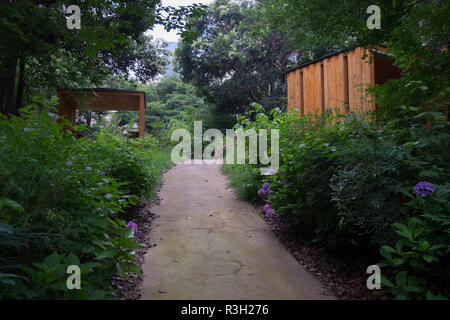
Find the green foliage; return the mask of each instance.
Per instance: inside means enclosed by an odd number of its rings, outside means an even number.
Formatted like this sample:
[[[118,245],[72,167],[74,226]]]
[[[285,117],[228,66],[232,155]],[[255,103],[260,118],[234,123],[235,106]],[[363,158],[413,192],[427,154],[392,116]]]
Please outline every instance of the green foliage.
[[[263,177],[260,175],[259,168],[247,164],[241,165],[235,164],[237,165],[223,165],[221,169],[223,173],[227,175],[231,185],[236,191],[239,198],[247,201],[256,202],[258,199],[257,192],[261,185]]]
[[[139,272],[133,253],[139,246],[130,235],[131,229],[125,229],[125,221],[121,220],[121,214],[128,206],[136,204],[140,198],[153,196],[160,172],[167,163],[156,150],[154,137],[148,136],[145,143],[116,136],[111,132],[101,131],[95,140],[87,138],[75,139],[71,132],[61,132],[62,125],[56,122],[57,117],[49,104],[39,99],[39,104],[45,104],[45,108],[28,107],[20,109],[22,117],[0,116],[0,271],[1,275],[0,290],[2,298],[100,298],[109,297],[111,276],[115,274],[125,275],[130,272]],[[82,290],[68,290],[63,288],[62,280],[66,265],[79,260],[82,271]],[[153,164],[153,159],[158,159],[157,164]]]
[[[448,244],[435,244],[426,240],[426,226],[419,218],[412,218],[408,220],[407,224],[395,223],[395,231],[400,238],[395,244],[395,248],[387,245],[381,246],[380,254],[386,259],[378,265],[387,269],[392,269],[392,281],[382,274],[382,284],[390,288],[396,299],[445,299],[450,296],[447,286],[448,280],[449,264],[444,264],[440,263]]]
[[[205,129],[212,128],[225,129],[232,125],[233,120],[231,116],[227,114],[219,113],[215,107],[205,103],[203,98],[197,95],[193,86],[185,83],[177,76],[171,76],[164,78],[156,83],[147,85],[135,84],[134,89],[145,91],[147,100],[146,119],[146,130],[155,136],[160,146],[165,147],[172,145],[170,138],[172,131],[178,128],[187,128],[193,131],[194,121],[201,121]],[[118,112],[113,114],[112,119],[121,127],[132,125],[138,122],[138,112]],[[119,79],[112,79],[111,84],[115,82],[115,87],[126,89],[133,85],[131,82],[123,82]]]
[[[244,116],[239,117],[238,125],[246,129],[278,129],[280,133],[280,168],[277,174],[267,177],[258,176],[259,165],[225,165],[224,170],[242,197],[254,201],[262,181],[267,181],[275,192],[270,198],[270,205],[279,215],[287,215],[303,235],[325,244],[328,248],[337,250],[352,249],[364,249],[369,252],[382,245],[394,246],[398,238],[391,230],[391,224],[405,221],[410,217],[420,217],[424,222],[424,230],[410,239],[413,251],[417,249],[412,243],[423,245],[423,241],[439,245],[440,251],[432,252],[439,260],[432,259],[433,265],[425,264],[427,257],[418,256],[413,259],[425,259],[424,264],[416,269],[414,264],[407,269],[395,269],[394,277],[400,272],[406,271],[416,279],[419,274],[427,279],[419,283],[423,286],[405,297],[410,298],[448,296],[448,292],[438,284],[448,275],[450,246],[449,238],[450,200],[449,183],[448,124],[442,113],[435,113],[433,118],[418,116],[423,112],[418,109],[408,110],[407,114],[400,113],[394,118],[377,122],[364,120],[364,117],[355,115],[341,116],[329,113],[322,115],[308,115],[301,118],[296,114],[282,113],[274,110],[268,115],[257,104],[251,114],[256,113],[254,122]],[[411,193],[418,181],[432,181],[435,188],[433,195],[425,198],[416,197]],[[395,293],[402,297],[404,290],[395,285]]]
[[[46,90],[71,84],[83,85],[89,79],[99,82],[106,73],[116,73],[126,77],[133,70],[138,79],[145,81],[152,79],[155,75],[164,71],[164,65],[167,64],[164,51],[160,43],[154,41],[143,33],[154,25],[157,19],[154,11],[159,0],[130,1],[126,2],[99,0],[85,2],[77,0],[70,4],[79,6],[81,13],[81,29],[68,30],[64,9],[68,5],[63,1],[40,1],[39,5],[31,1],[21,1],[17,4],[3,1],[0,6],[1,15],[0,30],[2,41],[0,47],[1,92],[0,97],[2,113],[15,113],[17,109],[13,97],[14,85],[19,77],[27,88],[24,92],[40,88]],[[25,66],[25,76],[17,76],[16,67],[19,63]]]
[[[236,2],[225,0],[219,0],[212,3],[206,11],[205,15],[188,20],[200,36],[194,41],[182,41],[175,52],[176,67],[182,78],[196,87],[202,96],[206,97],[208,102],[216,105],[220,112],[235,114],[245,112],[251,102],[257,102],[268,108],[285,106],[284,97],[286,93],[284,70],[289,63],[289,58],[293,52],[291,44],[287,42],[282,34],[271,29],[266,22],[264,17],[259,15],[257,6],[248,1]]]

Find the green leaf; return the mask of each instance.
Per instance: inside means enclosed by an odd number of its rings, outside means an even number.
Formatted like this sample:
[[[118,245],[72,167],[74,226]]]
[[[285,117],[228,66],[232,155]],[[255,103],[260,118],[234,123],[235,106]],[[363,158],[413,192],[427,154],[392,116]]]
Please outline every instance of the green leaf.
[[[425,251],[429,249],[427,248],[430,248],[430,245],[428,241],[424,241],[422,245],[422,249]]]
[[[19,212],[25,212],[25,211],[22,205],[17,202],[10,199],[4,198],[0,198],[0,209],[4,207],[5,206],[10,208]]]
[[[403,290],[406,286],[407,280],[407,271],[401,271],[396,274],[396,281],[397,287],[403,288]]]
[[[430,263],[434,261],[435,261],[439,260],[435,257],[430,255],[424,255],[423,258],[426,262]]]
[[[393,282],[392,282],[382,274],[380,278],[381,284],[391,288],[396,288],[396,287]]]
[[[97,255],[96,258],[99,259],[109,258],[113,257],[116,252],[117,251],[113,249],[110,249],[106,250]]]
[[[65,263],[67,263],[69,265],[80,265],[80,262],[78,258],[75,254],[71,253],[66,257],[64,259]]]
[[[391,253],[395,253],[396,252],[392,247],[385,245],[380,248],[380,254],[385,258],[388,260],[391,260],[392,258],[392,257]]]
[[[395,258],[391,260],[391,261],[394,266],[398,266],[404,263],[404,260],[400,258]]]
[[[426,300],[447,300],[449,299],[441,295],[435,295],[430,291],[428,290],[426,294]]]
[[[55,251],[54,253],[48,256],[44,259],[43,264],[49,267],[52,267],[57,265],[61,263],[61,256],[59,256]]]

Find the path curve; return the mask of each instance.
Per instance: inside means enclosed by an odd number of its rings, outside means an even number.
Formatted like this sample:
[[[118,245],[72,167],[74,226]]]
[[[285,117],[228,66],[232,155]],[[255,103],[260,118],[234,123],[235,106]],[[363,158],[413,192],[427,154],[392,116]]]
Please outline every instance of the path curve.
[[[164,174],[162,188],[159,194],[162,203],[152,209],[159,216],[154,222],[150,236],[151,243],[157,244],[147,252],[143,266],[144,276],[142,299],[278,299],[331,299],[321,294],[324,290],[318,281],[300,265],[274,235],[268,226],[249,203],[238,200],[233,190],[229,188],[226,177],[220,173],[218,164],[179,164]]]

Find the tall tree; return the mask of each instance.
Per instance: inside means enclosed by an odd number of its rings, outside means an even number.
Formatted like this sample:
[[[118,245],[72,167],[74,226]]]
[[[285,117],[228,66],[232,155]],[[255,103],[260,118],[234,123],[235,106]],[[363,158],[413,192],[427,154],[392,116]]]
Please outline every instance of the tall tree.
[[[124,76],[132,71],[139,80],[147,81],[161,71],[162,62],[158,46],[142,34],[156,23],[165,24],[168,28],[181,27],[180,16],[199,9],[189,7],[179,11],[169,8],[167,17],[162,14],[165,9],[158,5],[161,0],[129,0],[125,1],[103,0],[71,0],[70,5],[77,5],[81,11],[81,29],[71,29],[67,28],[66,17],[71,14],[66,13],[67,1],[63,0],[10,0],[0,2],[0,113],[15,113],[17,109],[16,101],[20,103],[25,80],[22,76],[17,92],[18,99],[14,96],[18,73],[18,65],[27,69],[26,63],[30,63],[30,67],[39,65],[51,72],[55,60],[62,59],[80,66],[70,66],[83,74],[95,77],[95,73],[104,74],[111,71]],[[48,74],[41,76],[49,79]]]
[[[270,30],[258,13],[258,8],[251,2],[243,1],[238,3],[230,0],[217,0],[209,6],[205,15],[190,19],[193,29],[201,36],[192,42],[182,41],[175,53],[176,66],[183,79],[194,85],[202,96],[206,97],[209,102],[215,104],[221,112],[236,113],[245,112],[251,102],[261,103],[265,108],[282,107],[285,94],[285,71],[290,62],[293,50],[280,32]]]

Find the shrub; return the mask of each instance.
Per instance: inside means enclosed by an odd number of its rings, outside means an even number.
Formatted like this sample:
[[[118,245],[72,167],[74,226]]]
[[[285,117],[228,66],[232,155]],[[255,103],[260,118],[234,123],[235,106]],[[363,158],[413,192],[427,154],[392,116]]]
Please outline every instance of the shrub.
[[[97,298],[109,296],[111,275],[118,274],[125,276],[130,272],[140,272],[132,252],[139,247],[134,241],[120,216],[126,207],[134,204],[143,196],[149,196],[153,193],[161,168],[156,168],[151,162],[156,153],[153,139],[148,137],[145,148],[138,142],[117,137],[109,132],[99,133],[97,140],[86,138],[77,139],[69,132],[61,132],[62,125],[57,123],[57,116],[48,104],[37,108],[33,106],[21,109],[22,117],[0,115],[0,298]],[[82,273],[82,290],[67,290],[60,281],[66,265],[80,262]]]
[[[390,271],[392,281],[383,274],[382,277],[382,284],[390,288],[396,299],[444,299],[450,295],[447,285],[448,284],[449,264],[447,258],[447,263],[441,263],[448,244],[435,243],[427,241],[426,232],[426,226],[420,219],[414,218],[410,218],[407,224],[395,223],[395,231],[400,238],[395,244],[395,248],[385,245],[380,248],[380,253],[385,259],[380,265]]]
[[[280,129],[280,169],[278,173],[269,177],[257,177],[257,165],[245,165],[225,166],[225,170],[233,184],[246,199],[256,199],[261,181],[268,181],[275,192],[271,197],[271,206],[279,214],[288,215],[304,234],[324,243],[330,248],[347,247],[374,249],[383,244],[395,245],[396,237],[391,231],[391,223],[403,221],[409,217],[422,215],[423,208],[417,205],[407,205],[411,198],[420,201],[411,195],[412,188],[419,180],[432,180],[438,187],[439,193],[446,193],[442,187],[449,178],[449,154],[442,151],[448,149],[448,128],[442,116],[434,118],[431,126],[428,117],[409,120],[411,109],[404,116],[404,121],[399,118],[377,122],[364,120],[362,116],[350,115],[345,117],[328,113],[321,116],[310,115],[300,118],[294,114],[283,113],[273,110],[267,115],[256,104],[253,119],[240,116],[238,124],[244,128],[267,129]],[[431,197],[436,205],[428,209],[423,219],[434,221],[433,231],[448,227],[448,198]],[[441,233],[440,242],[448,242],[448,234]]]

